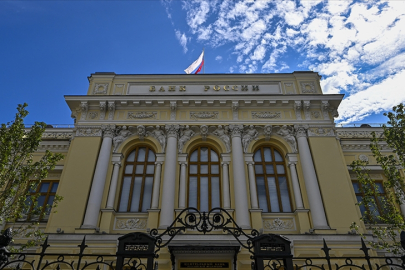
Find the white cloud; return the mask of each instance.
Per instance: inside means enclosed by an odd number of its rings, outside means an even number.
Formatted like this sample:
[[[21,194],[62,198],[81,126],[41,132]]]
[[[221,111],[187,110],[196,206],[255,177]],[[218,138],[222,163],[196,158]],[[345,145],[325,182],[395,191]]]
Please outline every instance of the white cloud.
[[[263,59],[265,56],[266,51],[265,46],[261,45],[259,45],[254,52],[252,57],[250,58],[253,60],[263,60]]]
[[[216,56],[215,60],[221,62],[222,62],[222,58],[223,60],[222,56],[218,55],[219,56]]]
[[[185,34],[186,33],[182,33],[178,30],[175,30],[176,38],[179,40],[180,44],[183,48],[184,53],[186,53],[188,51],[187,47],[187,43],[188,39]]]
[[[187,17],[187,22],[191,29],[194,31],[202,24],[206,21],[208,13],[210,10],[210,5],[208,1],[190,1],[192,2],[185,1],[187,2],[182,2],[186,5],[183,7],[189,11]],[[188,9],[187,8],[188,4],[189,5],[193,7]]]
[[[354,94],[343,100],[339,108],[339,119],[344,123],[354,122],[362,120],[364,117],[373,113],[378,113],[389,110],[394,106],[402,102],[405,102],[405,93],[403,86],[405,83],[405,70],[402,71],[393,76],[386,79],[381,82],[370,87],[363,91]]]
[[[187,23],[194,39],[216,48],[226,46],[231,58],[235,59],[234,65],[229,68],[230,72],[278,72],[289,69],[309,69],[319,72],[323,77],[321,83],[324,93],[346,93],[345,99],[340,110],[342,121],[354,121],[372,113],[391,108],[391,104],[400,102],[380,95],[377,89],[393,85],[394,81],[400,83],[399,74],[403,74],[405,67],[405,1],[376,0],[372,2],[348,0],[342,1],[302,0],[298,1],[246,0],[206,0],[185,2],[183,7],[187,14]],[[372,109],[361,108],[352,109],[354,102],[369,104],[374,98]],[[189,40],[182,32],[189,33],[183,29],[178,39],[183,41],[182,45],[185,49]]]

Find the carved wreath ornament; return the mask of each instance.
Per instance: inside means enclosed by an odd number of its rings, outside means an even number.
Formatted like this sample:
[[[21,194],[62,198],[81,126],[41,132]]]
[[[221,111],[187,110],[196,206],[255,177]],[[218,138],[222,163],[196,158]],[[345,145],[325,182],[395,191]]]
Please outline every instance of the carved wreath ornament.
[[[116,228],[119,229],[127,230],[134,229],[144,229],[146,226],[146,220],[135,218],[131,219],[120,219],[116,221]]]
[[[264,223],[264,227],[269,230],[290,230],[294,228],[294,224],[292,220],[285,221],[280,219],[281,218],[277,218],[273,220],[266,220]]]

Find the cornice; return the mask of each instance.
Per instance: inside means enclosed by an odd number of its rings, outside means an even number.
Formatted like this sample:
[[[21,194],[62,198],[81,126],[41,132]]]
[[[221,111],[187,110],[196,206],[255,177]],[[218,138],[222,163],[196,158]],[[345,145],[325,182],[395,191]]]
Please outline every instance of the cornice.
[[[89,76],[89,79],[112,78],[116,80],[123,80],[130,81],[132,80],[138,82],[143,81],[147,82],[148,81],[168,81],[170,82],[175,81],[180,82],[191,81],[196,83],[216,80],[219,81],[229,80],[236,81],[255,81],[259,80],[268,81],[273,81],[281,79],[292,79],[304,77],[309,78],[319,79],[319,75],[317,72],[307,71],[302,72],[285,73],[251,74],[200,74],[196,75],[176,74],[124,74],[94,73]]]

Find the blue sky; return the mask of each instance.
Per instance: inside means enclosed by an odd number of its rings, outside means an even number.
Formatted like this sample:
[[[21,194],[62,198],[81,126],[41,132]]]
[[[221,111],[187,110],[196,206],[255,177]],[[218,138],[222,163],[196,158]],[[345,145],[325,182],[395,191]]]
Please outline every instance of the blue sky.
[[[205,47],[205,73],[259,73],[292,72],[298,70],[312,70],[320,73],[324,93],[344,93],[345,98],[339,109],[339,123],[365,122],[380,123],[387,121],[381,114],[397,104],[405,101],[405,1],[307,1],[251,1],[247,0],[215,1],[167,0],[161,1],[4,1],[0,2],[0,123],[12,120],[18,103],[28,102],[30,114],[25,122],[44,121],[50,124],[73,124],[69,110],[64,100],[64,95],[85,95],[88,87],[87,76],[96,71],[112,71],[118,74],[183,74],[185,70],[198,56]]]

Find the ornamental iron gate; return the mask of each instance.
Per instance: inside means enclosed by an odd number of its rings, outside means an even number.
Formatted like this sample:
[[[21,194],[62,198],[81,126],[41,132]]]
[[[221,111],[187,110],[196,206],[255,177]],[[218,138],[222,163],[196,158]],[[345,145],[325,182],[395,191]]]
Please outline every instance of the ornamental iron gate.
[[[215,208],[208,212],[200,212],[195,208],[187,208],[182,211],[168,228],[161,233],[156,229],[151,230],[149,234],[138,232],[130,233],[118,238],[118,248],[115,255],[97,254],[85,252],[87,247],[85,236],[79,246],[78,254],[45,253],[50,246],[47,238],[42,245],[40,253],[11,253],[6,248],[11,242],[11,229],[7,229],[0,237],[0,269],[25,269],[34,270],[67,269],[72,270],[99,269],[120,270],[124,269],[137,270],[157,270],[158,266],[155,260],[160,250],[168,245],[176,235],[187,230],[194,230],[204,234],[216,230],[221,230],[233,236],[241,246],[250,252],[252,261],[252,270],[279,270],[284,269],[289,270],[312,269],[329,270],[352,269],[370,270],[391,269],[405,269],[405,256],[377,257],[369,256],[367,247],[361,238],[361,249],[365,256],[351,257],[330,257],[330,249],[324,240],[322,250],[325,255],[321,257],[293,257],[289,240],[279,235],[271,234],[261,234],[256,230],[251,230],[249,235],[240,227],[236,223],[228,212],[221,208]],[[171,255],[173,270],[175,265],[175,258]]]

